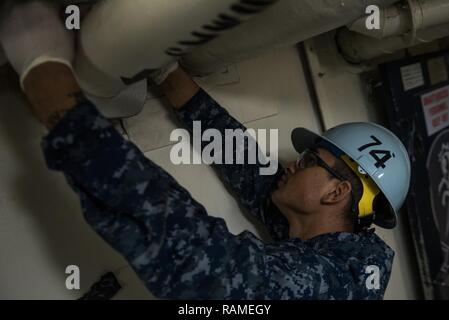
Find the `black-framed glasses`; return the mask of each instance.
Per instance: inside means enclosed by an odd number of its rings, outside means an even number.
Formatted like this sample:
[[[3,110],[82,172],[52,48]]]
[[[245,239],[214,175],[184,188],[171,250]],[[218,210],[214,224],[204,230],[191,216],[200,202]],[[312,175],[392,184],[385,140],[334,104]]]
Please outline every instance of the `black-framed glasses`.
[[[347,181],[351,183],[348,179],[333,169],[319,156],[317,152],[312,149],[307,149],[301,153],[298,158],[296,162],[296,166],[301,169],[304,169],[313,167],[318,166],[323,168],[335,178],[341,181]],[[351,208],[354,213],[357,210],[355,205],[355,201],[354,194],[351,188]]]
[[[333,169],[319,156],[317,152],[311,149],[307,149],[301,153],[298,158],[296,164],[300,169],[304,169],[319,166],[323,168],[327,171],[333,176],[339,180],[343,181],[348,180],[345,178],[339,173]]]

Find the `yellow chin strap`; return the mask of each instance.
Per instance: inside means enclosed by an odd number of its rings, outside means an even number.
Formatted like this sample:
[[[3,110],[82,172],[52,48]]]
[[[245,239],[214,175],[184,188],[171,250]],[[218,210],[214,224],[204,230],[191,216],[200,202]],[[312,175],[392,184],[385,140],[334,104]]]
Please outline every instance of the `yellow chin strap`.
[[[363,187],[363,191],[361,199],[358,204],[358,211],[359,209],[358,217],[361,218],[371,215],[374,211],[373,208],[373,204],[375,197],[379,194],[380,190],[371,178],[356,162],[346,155],[342,155],[341,158],[351,169],[359,178],[361,182]]]

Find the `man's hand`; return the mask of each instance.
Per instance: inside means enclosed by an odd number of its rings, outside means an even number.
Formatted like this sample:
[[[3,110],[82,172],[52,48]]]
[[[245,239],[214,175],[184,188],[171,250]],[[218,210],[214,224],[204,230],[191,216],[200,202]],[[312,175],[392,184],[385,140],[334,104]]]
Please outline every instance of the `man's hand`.
[[[164,81],[160,85],[163,92],[168,100],[175,109],[179,109],[191,99],[200,89],[200,88],[186,71],[180,67],[179,67],[172,71],[167,73]]]
[[[65,114],[85,99],[85,98],[70,68],[64,64],[52,62],[49,62],[39,65],[31,70],[24,81],[25,92],[31,104],[31,108],[36,117],[50,130],[63,118]]]
[[[76,105],[81,94],[81,90],[76,81],[72,71],[72,62],[74,54],[74,40],[73,33],[65,29],[63,23],[59,18],[57,8],[48,2],[40,1],[16,1],[8,0],[0,9],[0,43],[3,47],[6,55],[14,68],[19,74],[22,89],[30,100],[32,109],[37,118],[50,129],[59,121],[65,113]]]

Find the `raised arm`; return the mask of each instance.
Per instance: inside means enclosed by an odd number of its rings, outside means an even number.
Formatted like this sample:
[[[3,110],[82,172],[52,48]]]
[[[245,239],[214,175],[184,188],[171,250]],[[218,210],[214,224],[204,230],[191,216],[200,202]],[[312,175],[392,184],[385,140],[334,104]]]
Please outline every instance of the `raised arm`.
[[[123,138],[115,129],[111,123],[100,114],[93,104],[83,97],[70,69],[66,66],[56,63],[46,63],[33,69],[25,79],[25,91],[37,116],[51,130],[43,140],[42,145],[48,168],[62,172],[73,190],[79,195],[85,219],[94,230],[126,259],[149,290],[158,298],[211,299],[263,299],[265,295],[265,246],[259,239],[247,232],[235,236],[229,232],[223,219],[209,216],[204,207],[192,198],[188,191],[181,186],[166,172],[151,161],[133,144]]]
[[[226,164],[224,159],[225,153],[225,139],[222,140],[222,164],[214,165],[227,185],[229,185],[240,202],[249,212],[263,222],[275,239],[283,239],[288,238],[288,222],[274,207],[270,202],[270,195],[276,186],[280,174],[279,170],[275,170],[275,174],[269,175],[261,175],[261,168],[267,167],[261,164],[258,157],[256,163],[252,164],[248,163],[248,149],[255,145],[259,153],[260,151],[253,138],[244,136],[246,128],[234,118],[209,95],[195,83],[192,79],[181,67],[171,73],[161,86],[167,98],[175,109],[178,117],[188,130],[192,130],[194,121],[200,121],[202,134],[206,129],[217,129],[223,137],[227,129],[234,130],[237,139],[241,138],[244,143],[241,147],[233,144],[233,164]],[[243,156],[245,160],[244,164],[237,164],[234,159]],[[203,142],[203,148],[207,144]]]
[[[70,184],[80,197],[85,217],[94,230],[126,258],[149,289],[158,297],[191,298],[261,298],[265,274],[263,261],[264,245],[249,233],[236,236],[229,233],[223,220],[208,216],[203,207],[199,204],[168,174],[148,159],[131,143],[125,140],[88,100],[83,97],[71,69],[71,62],[73,55],[73,39],[59,19],[57,10],[50,2],[32,1],[20,2],[8,1],[14,8],[0,18],[0,42],[13,66],[20,76],[22,87],[30,101],[32,109],[37,117],[51,132],[43,140],[42,146],[48,166],[63,173]]]

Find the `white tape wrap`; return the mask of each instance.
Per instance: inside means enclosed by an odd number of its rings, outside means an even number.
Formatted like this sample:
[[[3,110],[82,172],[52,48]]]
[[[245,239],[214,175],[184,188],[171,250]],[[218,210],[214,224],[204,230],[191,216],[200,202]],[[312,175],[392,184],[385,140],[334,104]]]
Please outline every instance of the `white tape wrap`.
[[[183,0],[182,4],[178,1],[156,0],[136,0],[130,1],[116,0],[100,1],[86,17],[81,28],[81,45],[86,59],[100,72],[126,84],[134,83],[150,75],[154,70],[167,65],[193,49],[204,44],[237,25],[262,11],[278,0],[222,0],[218,1],[202,0]],[[77,70],[81,83],[90,83],[91,92],[97,80],[89,74]],[[98,90],[100,95],[104,93],[104,88]]]

